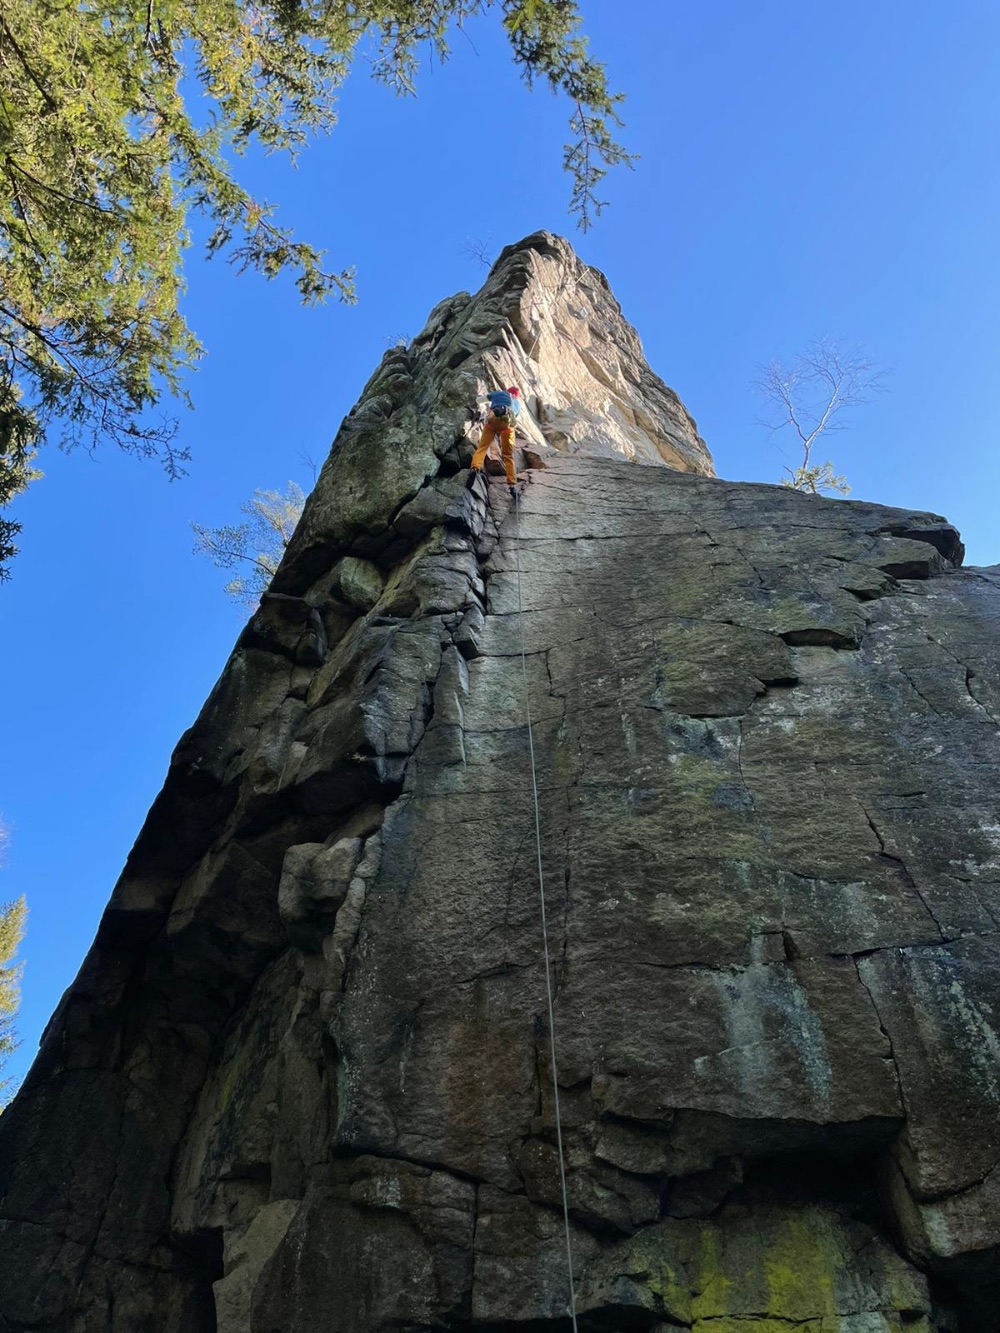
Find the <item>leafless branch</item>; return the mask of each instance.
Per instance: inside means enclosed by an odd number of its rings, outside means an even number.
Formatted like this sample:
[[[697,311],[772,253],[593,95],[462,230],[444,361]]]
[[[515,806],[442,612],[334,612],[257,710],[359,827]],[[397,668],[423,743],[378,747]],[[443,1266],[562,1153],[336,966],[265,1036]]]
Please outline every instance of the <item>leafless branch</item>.
[[[801,460],[797,468],[784,468],[790,479],[783,484],[815,494],[831,489],[845,494],[849,488],[844,478],[836,475],[830,462],[813,464],[813,450],[820,436],[846,426],[840,415],[846,409],[866,402],[884,389],[887,372],[858,351],[847,351],[840,342],[826,338],[816,340],[787,364],[776,360],[761,369],[755,385],[769,404],[770,412],[761,422],[773,434],[786,429],[793,433],[801,450]]]
[[[494,256],[491,237],[484,238],[475,237],[466,239],[463,251],[471,258],[479,262],[488,268],[492,267],[494,260]]]
[[[313,485],[317,481],[319,466],[314,458],[306,450],[299,450],[298,455],[299,459],[310,469],[312,477]]]

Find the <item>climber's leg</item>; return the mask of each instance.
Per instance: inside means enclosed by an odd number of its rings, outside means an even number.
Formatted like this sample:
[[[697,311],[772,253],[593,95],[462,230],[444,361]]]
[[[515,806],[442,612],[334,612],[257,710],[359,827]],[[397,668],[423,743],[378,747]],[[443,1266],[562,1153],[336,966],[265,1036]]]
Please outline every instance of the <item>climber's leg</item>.
[[[483,427],[479,443],[474,453],[471,466],[475,471],[482,468],[488,448],[496,436],[498,423],[492,418],[488,418]]]
[[[501,450],[508,484],[514,486],[517,480],[515,467],[514,450],[515,430],[511,428],[505,428],[500,432]]]

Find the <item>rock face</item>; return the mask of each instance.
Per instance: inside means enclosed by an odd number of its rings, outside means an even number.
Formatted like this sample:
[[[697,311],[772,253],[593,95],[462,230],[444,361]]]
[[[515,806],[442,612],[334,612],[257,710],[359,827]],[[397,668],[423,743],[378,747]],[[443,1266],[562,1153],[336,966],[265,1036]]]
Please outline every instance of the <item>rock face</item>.
[[[711,1333],[985,1333],[1000,1329],[996,1269],[1000,1224],[1000,818],[996,790],[1000,704],[1000,571],[962,569],[958,534],[939,517],[716,480],[691,418],[646,364],[604,281],[558,239],[541,233],[504,252],[481,293],[443,302],[412,346],[390,351],[342,428],[281,569],[196,724],[183,738],[79,976],[49,1026],[34,1070],[0,1125],[0,1328],[26,1333],[282,1333],[568,1329],[567,1296],[523,688],[532,710],[577,1303],[583,1328]],[[499,479],[467,489],[471,401],[487,387],[517,380],[530,408],[519,516]]]

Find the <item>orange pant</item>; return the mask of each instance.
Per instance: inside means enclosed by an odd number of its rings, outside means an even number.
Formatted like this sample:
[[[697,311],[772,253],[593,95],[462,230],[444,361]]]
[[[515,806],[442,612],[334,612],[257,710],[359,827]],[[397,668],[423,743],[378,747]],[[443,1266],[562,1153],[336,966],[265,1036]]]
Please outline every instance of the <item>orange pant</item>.
[[[480,440],[472,460],[472,468],[482,468],[488,448],[495,438],[499,437],[502,457],[506,473],[508,484],[512,485],[516,484],[516,472],[514,458],[514,448],[515,428],[490,415],[484,424]]]

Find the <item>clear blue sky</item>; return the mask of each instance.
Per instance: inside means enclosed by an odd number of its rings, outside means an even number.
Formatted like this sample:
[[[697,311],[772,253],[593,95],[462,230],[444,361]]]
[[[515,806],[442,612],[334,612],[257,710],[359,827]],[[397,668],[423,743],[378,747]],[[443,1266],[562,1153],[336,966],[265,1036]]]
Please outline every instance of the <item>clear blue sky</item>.
[[[565,212],[569,186],[559,167],[568,108],[544,87],[530,95],[515,77],[496,18],[471,25],[446,66],[426,64],[417,101],[397,101],[358,70],[343,94],[339,129],[304,154],[295,172],[277,159],[246,161],[243,177],[338,265],[356,264],[360,305],[303,311],[289,282],[266,283],[190,253],[188,315],[209,352],[190,384],[196,409],[182,414],[182,437],[195,454],[189,478],[170,486],[154,467],[114,455],[47,455],[44,479],[19,506],[25,529],[11,584],[2,590],[4,734],[0,808],[12,830],[0,901],[26,892],[31,912],[16,1075],[30,1063],[41,1029],[88,948],[102,909],[183,729],[193,720],[225,661],[241,622],[220,589],[225,577],[192,555],[189,521],[229,522],[254,488],[312,481],[304,455],[319,461],[388,343],[415,334],[438,299],[481,283],[486,270],[465,251],[469,237],[499,247],[543,226],[570,236],[585,259],[606,272],[654,367],[682,396],[727,479],[778,480],[784,460],[756,421],[761,410],[750,386],[758,365],[826,334],[858,343],[892,371],[889,393],[855,412],[852,429],[832,438],[830,451],[859,498],[943,512],[964,531],[971,564],[1000,561],[996,528],[1000,274],[997,257],[1000,127],[1000,14],[993,0],[846,0],[836,5],[760,0],[581,0],[593,46],[627,96],[625,141],[642,161],[606,182],[611,207],[589,235],[575,234]]]

